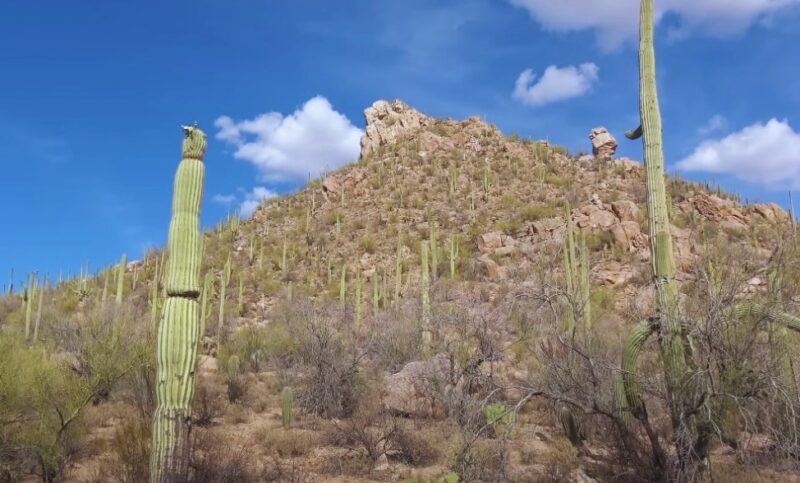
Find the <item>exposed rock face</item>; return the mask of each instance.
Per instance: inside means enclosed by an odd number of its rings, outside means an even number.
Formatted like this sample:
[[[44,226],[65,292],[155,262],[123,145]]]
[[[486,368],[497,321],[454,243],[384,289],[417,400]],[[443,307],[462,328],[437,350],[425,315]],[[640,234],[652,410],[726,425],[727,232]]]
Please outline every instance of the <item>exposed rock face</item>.
[[[638,221],[640,210],[638,206],[634,202],[626,200],[619,200],[621,201],[616,201],[611,204],[613,211],[621,221]]]
[[[599,127],[592,129],[590,136],[594,155],[599,158],[604,159],[611,159],[614,155],[618,146],[617,140],[613,137],[605,127]]]
[[[381,99],[365,110],[366,129],[361,141],[361,158],[367,156],[378,150],[380,146],[395,142],[401,135],[430,123],[432,119],[410,107],[402,101],[398,100],[390,102]]]
[[[322,184],[323,194],[328,201],[338,201],[343,188],[347,196],[359,196],[365,194],[367,189],[363,182],[367,179],[367,174],[364,168],[355,167],[351,169],[337,174],[331,175],[324,179]]]
[[[695,209],[702,215],[713,222],[719,223],[722,228],[730,231],[746,229],[749,222],[748,218],[737,206],[732,200],[724,199],[712,194],[701,193],[696,195],[690,200]]]
[[[753,205],[755,212],[769,222],[785,222],[790,220],[789,214],[779,206],[773,203],[767,204],[757,204]]]
[[[483,255],[478,258],[478,261],[489,279],[493,281],[499,281],[508,278],[508,273],[506,267],[501,266],[487,255]]]
[[[611,227],[612,234],[616,243],[621,246],[627,251],[632,253],[636,252],[645,251],[649,248],[648,241],[648,237],[642,233],[639,224],[634,221],[623,221]]]

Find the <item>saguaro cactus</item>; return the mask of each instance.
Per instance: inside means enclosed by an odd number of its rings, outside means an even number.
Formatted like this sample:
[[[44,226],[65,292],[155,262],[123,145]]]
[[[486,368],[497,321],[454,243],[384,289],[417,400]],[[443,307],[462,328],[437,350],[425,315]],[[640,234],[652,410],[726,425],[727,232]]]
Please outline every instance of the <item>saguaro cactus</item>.
[[[293,419],[293,393],[291,388],[287,386],[283,388],[281,396],[281,403],[282,423],[283,427],[287,429],[291,426]]]
[[[117,279],[117,288],[116,297],[115,301],[117,306],[121,305],[123,300],[124,288],[124,280],[125,274],[127,267],[127,256],[123,254],[118,266]]]
[[[632,140],[643,136],[651,255],[656,293],[656,316],[654,320],[658,329],[672,421],[678,462],[678,479],[694,478],[705,473],[708,465],[707,425],[696,420],[703,415],[688,414],[686,410],[696,404],[694,386],[690,380],[688,348],[680,320],[678,292],[675,280],[675,267],[670,229],[668,203],[665,179],[661,117],[656,84],[654,38],[654,0],[642,0],[640,26],[640,110],[641,124],[639,128],[625,135]],[[641,336],[635,336],[630,340],[635,344],[641,343]],[[632,379],[630,375],[622,379],[628,386]],[[627,387],[625,392],[627,397],[631,397],[631,388]],[[646,332],[642,329],[636,333],[643,336]],[[637,353],[629,347],[627,352]],[[634,407],[639,402],[633,400]]]
[[[202,247],[199,218],[203,193],[204,169],[203,158],[207,143],[205,133],[195,126],[184,127],[183,156],[175,178],[172,211],[168,240],[169,259],[166,276],[166,298],[157,337],[157,407],[153,416],[152,449],[150,469],[152,482],[167,483],[187,481],[190,449],[191,417],[191,405],[194,393],[194,379],[199,333],[200,266]]]

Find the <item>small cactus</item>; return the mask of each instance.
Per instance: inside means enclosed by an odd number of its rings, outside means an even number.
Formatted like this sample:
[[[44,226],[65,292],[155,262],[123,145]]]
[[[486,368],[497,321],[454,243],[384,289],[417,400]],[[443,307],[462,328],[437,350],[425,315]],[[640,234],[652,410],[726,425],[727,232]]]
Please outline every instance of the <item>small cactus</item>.
[[[281,395],[281,402],[282,424],[285,429],[289,429],[292,424],[293,420],[293,393],[291,388],[287,386],[283,388]]]
[[[124,253],[119,263],[117,275],[117,287],[115,303],[118,307],[122,304],[124,292],[124,282],[125,274],[127,267],[127,257]]]
[[[430,297],[430,277],[428,267],[428,244],[423,241],[421,245],[421,288],[422,320],[423,328],[427,329],[429,327],[431,318]]]

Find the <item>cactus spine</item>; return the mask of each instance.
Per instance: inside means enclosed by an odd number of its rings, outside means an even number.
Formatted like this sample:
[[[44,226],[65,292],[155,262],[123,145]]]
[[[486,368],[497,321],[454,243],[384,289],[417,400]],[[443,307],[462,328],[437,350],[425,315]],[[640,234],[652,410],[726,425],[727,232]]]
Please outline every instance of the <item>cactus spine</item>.
[[[281,396],[281,404],[282,424],[285,429],[289,429],[293,421],[293,392],[289,386],[283,388]]]
[[[119,263],[117,275],[117,289],[115,302],[118,307],[122,304],[124,291],[124,279],[125,273],[127,266],[127,257],[124,253]]]
[[[206,135],[196,126],[184,127],[183,156],[175,176],[172,212],[168,238],[169,261],[166,276],[166,299],[158,332],[156,351],[157,357],[157,407],[153,416],[152,447],[150,477],[152,482],[167,483],[187,481],[190,449],[191,417],[191,405],[194,393],[194,377],[199,335],[199,285],[202,242],[199,219],[203,193],[204,173],[203,157],[206,149]]]

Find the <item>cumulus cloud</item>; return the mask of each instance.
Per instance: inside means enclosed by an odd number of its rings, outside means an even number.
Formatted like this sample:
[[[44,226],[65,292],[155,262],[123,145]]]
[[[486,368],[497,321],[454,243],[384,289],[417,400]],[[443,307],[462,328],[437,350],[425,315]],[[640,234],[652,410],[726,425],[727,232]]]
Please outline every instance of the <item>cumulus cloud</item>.
[[[264,187],[255,187],[252,191],[244,194],[244,199],[241,204],[239,210],[240,216],[243,218],[250,218],[258,206],[265,200],[271,198],[276,197],[278,194]]]
[[[707,124],[698,129],[698,134],[701,136],[707,136],[713,133],[726,130],[728,125],[727,119],[723,115],[716,114],[710,118]]]
[[[748,182],[776,190],[783,189],[800,190],[800,133],[794,131],[787,121],[772,119],[765,124],[757,123],[721,139],[705,141],[698,146],[693,153],[678,163],[677,167],[682,170],[729,174]]]
[[[267,181],[281,181],[305,179],[308,175],[317,176],[326,170],[332,170],[356,159],[359,154],[362,131],[353,125],[349,119],[334,109],[326,98],[318,96],[309,100],[299,109],[289,115],[273,112],[262,114],[252,119],[237,121],[227,116],[221,116],[214,122],[218,130],[216,137],[236,147],[235,157],[249,162],[257,167],[261,179]]]
[[[593,63],[585,63],[578,66],[569,66],[561,68],[553,65],[546,68],[543,75],[537,80],[537,75],[530,69],[524,70],[517,79],[513,93],[513,98],[525,104],[536,107],[571,98],[582,96],[590,92],[594,84],[598,79],[598,67]]]
[[[600,46],[609,50],[637,37],[640,5],[640,0],[508,0],[511,4],[525,9],[544,29],[560,32],[587,30],[596,30]],[[657,2],[656,20],[660,21],[666,14],[676,15],[680,27],[673,33],[681,35],[696,33],[715,36],[722,36],[740,33],[755,22],[767,19],[782,8],[800,4],[800,0],[662,0]]]

